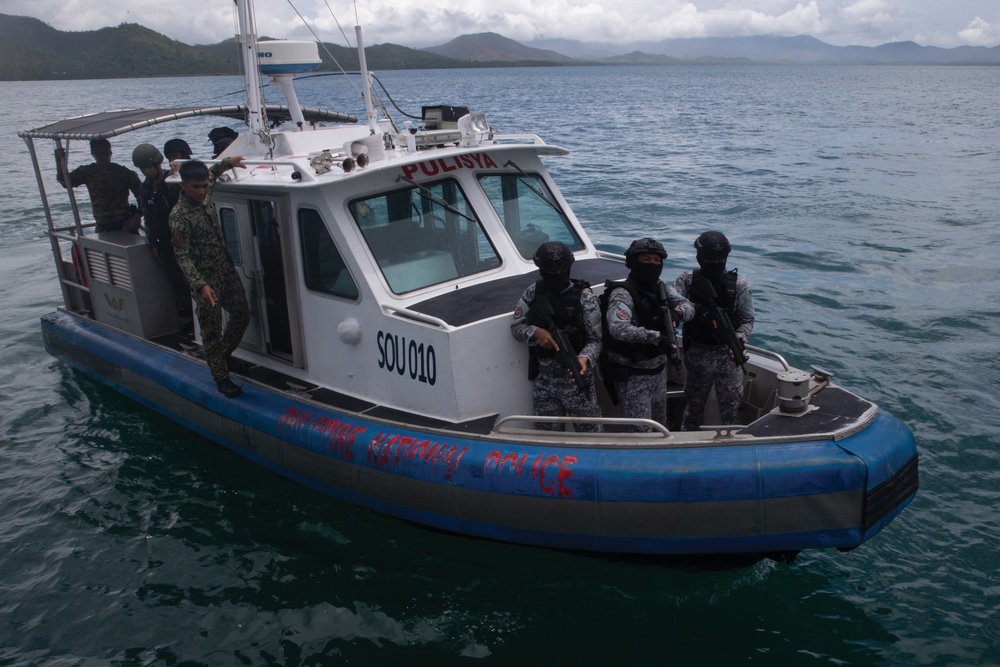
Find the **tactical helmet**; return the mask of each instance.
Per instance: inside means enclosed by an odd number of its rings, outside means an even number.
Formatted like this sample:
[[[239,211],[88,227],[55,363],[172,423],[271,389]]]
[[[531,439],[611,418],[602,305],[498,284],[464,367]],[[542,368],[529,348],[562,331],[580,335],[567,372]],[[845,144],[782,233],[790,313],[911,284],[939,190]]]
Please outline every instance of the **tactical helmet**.
[[[211,130],[208,135],[209,142],[213,144],[224,138],[234,139],[239,135],[236,131],[228,127],[216,127]]]
[[[720,232],[716,231],[710,231],[702,233],[695,241],[694,246],[697,251],[697,259],[726,259],[731,252],[731,246],[726,236]]]
[[[187,142],[179,138],[175,138],[170,140],[169,140],[164,144],[163,151],[164,154],[179,153],[183,154],[186,158],[190,158],[192,155],[192,151]]]
[[[140,169],[161,164],[164,158],[158,149],[153,145],[145,143],[139,145],[133,150],[132,157],[133,164]]]
[[[647,237],[633,241],[625,252],[626,266],[631,267],[636,257],[641,254],[646,253],[650,253],[658,255],[661,259],[665,259],[668,255],[661,243],[651,238]]]
[[[562,273],[569,270],[575,259],[571,250],[567,245],[561,242],[551,241],[540,245],[534,254],[533,259],[536,266],[543,271],[549,273]]]

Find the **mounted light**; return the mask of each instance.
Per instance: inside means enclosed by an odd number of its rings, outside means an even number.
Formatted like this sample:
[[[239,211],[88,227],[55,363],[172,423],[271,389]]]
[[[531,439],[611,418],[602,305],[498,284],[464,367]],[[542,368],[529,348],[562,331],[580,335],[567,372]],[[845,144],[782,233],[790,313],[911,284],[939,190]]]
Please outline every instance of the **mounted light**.
[[[484,112],[472,112],[461,117],[457,122],[458,128],[462,136],[462,145],[468,146],[480,142],[482,135],[491,131],[488,120]]]

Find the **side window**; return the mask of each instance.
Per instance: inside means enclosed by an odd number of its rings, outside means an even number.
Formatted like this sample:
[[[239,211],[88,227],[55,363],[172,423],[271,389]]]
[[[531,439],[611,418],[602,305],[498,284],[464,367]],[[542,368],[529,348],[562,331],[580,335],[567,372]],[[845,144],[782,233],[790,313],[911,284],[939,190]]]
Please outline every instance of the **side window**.
[[[549,241],[560,241],[575,251],[584,249],[584,244],[557,203],[543,179],[537,174],[486,174],[478,176],[480,185],[492,204],[521,256],[529,260],[540,244]]]
[[[318,211],[312,209],[302,208],[298,213],[305,282],[307,287],[312,290],[354,300],[358,299],[359,293],[357,286],[347,269],[342,257],[328,231]]]
[[[496,268],[502,264],[499,257],[456,180],[444,180],[436,182],[409,186],[371,197],[350,202],[349,208],[371,252],[392,292],[400,294]]]
[[[240,243],[237,218],[237,214],[234,209],[222,207],[219,211],[220,220],[223,234],[228,252],[234,263],[238,266],[243,265],[242,249]]]

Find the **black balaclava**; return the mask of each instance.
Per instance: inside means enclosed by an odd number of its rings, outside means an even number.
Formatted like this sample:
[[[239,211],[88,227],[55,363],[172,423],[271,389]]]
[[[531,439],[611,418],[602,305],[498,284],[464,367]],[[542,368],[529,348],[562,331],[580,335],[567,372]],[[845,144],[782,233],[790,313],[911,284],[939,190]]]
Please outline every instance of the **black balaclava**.
[[[630,277],[635,284],[645,291],[651,292],[655,289],[662,271],[662,264],[656,263],[647,263],[636,260],[631,268]]]
[[[717,282],[722,277],[726,270],[726,263],[707,263],[700,260],[698,261],[701,272],[700,274],[712,282]]]
[[[559,294],[570,286],[570,273],[568,270],[557,274],[542,272],[540,274],[545,285],[549,292],[553,294]]]

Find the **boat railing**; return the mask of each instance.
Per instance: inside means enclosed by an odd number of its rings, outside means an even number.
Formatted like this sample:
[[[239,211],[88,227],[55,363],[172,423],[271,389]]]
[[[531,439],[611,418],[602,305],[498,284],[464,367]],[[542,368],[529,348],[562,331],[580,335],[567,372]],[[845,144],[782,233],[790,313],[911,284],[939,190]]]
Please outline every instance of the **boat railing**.
[[[511,427],[509,423],[528,422],[535,424],[539,422],[561,424],[584,423],[615,427],[617,429],[600,433],[574,432],[574,437],[584,441],[591,440],[607,441],[609,435],[627,439],[616,443],[633,447],[652,446],[663,446],[665,440],[669,440],[671,446],[697,447],[711,447],[724,443],[728,445],[758,443],[760,438],[740,432],[747,427],[741,424],[727,425],[701,425],[697,431],[688,431],[681,434],[674,433],[656,420],[605,417],[542,416],[533,415],[509,415],[496,420],[492,434],[514,435],[543,440],[554,437],[565,439],[567,433],[560,431],[546,431],[535,428]],[[649,426],[649,432],[631,432],[619,430],[629,426]]]
[[[408,309],[404,307],[399,307],[383,304],[381,308],[383,312],[388,315],[393,315],[431,325],[444,330],[449,331],[454,328],[443,320],[439,318]]]
[[[265,167],[270,168],[273,173],[278,174],[278,167],[288,167],[292,171],[286,172],[291,181],[308,182],[317,181],[315,169],[303,169],[303,162],[294,160],[263,160],[245,159],[241,162],[249,171],[249,176],[242,177],[238,170],[230,170],[231,177],[229,182],[240,182],[255,175],[254,168]],[[213,164],[218,161],[204,161],[208,164]],[[342,153],[338,153],[333,157],[342,156]],[[175,163],[171,163],[172,168]]]
[[[791,367],[785,359],[779,354],[772,351],[747,344],[745,347],[747,351],[759,356],[772,359],[778,362],[782,367],[783,371],[787,371],[791,370]]]
[[[30,135],[22,135],[28,147],[47,225],[54,262],[59,276],[65,307],[74,310],[89,310],[90,289],[80,281],[78,270],[82,270],[84,261],[77,245],[86,228],[97,225],[86,225],[82,222],[73,187],[65,188],[70,204],[73,222],[71,225],[61,226],[56,225],[35,145]],[[62,175],[64,182],[70,183],[67,159],[57,160],[57,168]],[[70,242],[72,261],[67,261],[63,254],[63,249],[60,244],[64,241]],[[64,148],[62,140],[58,139],[55,146],[59,151]],[[72,259],[79,262],[80,267],[74,267]]]
[[[608,259],[612,260],[623,261],[623,256],[621,253],[606,249],[598,245],[596,248],[596,252],[598,256],[602,259]]]
[[[549,433],[562,433],[541,431],[534,428],[519,428],[508,426],[509,423],[521,423],[525,422],[538,423],[572,424],[577,423],[622,427],[633,426],[645,426],[650,428],[652,432],[646,433],[646,437],[656,437],[671,438],[672,434],[665,426],[651,419],[641,419],[602,417],[546,416],[532,415],[508,415],[497,420],[493,430],[497,433],[512,434],[532,434],[536,436],[543,436]],[[574,435],[582,437],[607,438],[607,433],[594,433],[578,432]]]
[[[531,133],[516,134],[496,133],[494,136],[494,140],[503,141],[516,141],[529,142],[535,145],[544,146],[548,145],[539,135]]]

